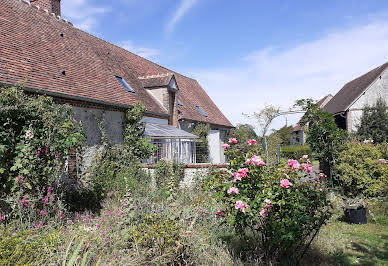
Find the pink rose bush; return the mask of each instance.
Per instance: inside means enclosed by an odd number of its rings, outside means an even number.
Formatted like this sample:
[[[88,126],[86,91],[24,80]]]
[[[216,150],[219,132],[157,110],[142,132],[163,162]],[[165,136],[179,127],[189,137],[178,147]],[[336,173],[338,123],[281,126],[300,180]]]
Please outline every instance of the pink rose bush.
[[[238,142],[236,138],[230,138],[229,141],[229,143],[233,144],[237,144]]]
[[[251,146],[252,145],[258,144],[256,143],[258,142],[254,139],[251,139],[247,141],[246,144]]]
[[[291,247],[302,246],[320,227],[330,216],[329,203],[326,196],[327,192],[326,182],[317,182],[311,165],[309,164],[308,157],[302,158],[301,161],[289,159],[287,167],[283,168],[278,165],[269,165],[259,156],[257,146],[250,141],[237,145],[232,145],[238,142],[237,138],[225,153],[230,160],[230,168],[228,172],[221,172],[223,176],[220,180],[220,173],[214,172],[214,182],[210,186],[214,196],[223,208],[222,217],[216,213],[218,219],[224,219],[235,227],[235,231],[243,235],[250,231],[255,235],[263,235],[256,240],[262,241],[263,248],[271,246],[271,251],[264,250],[264,257],[271,257],[270,253],[283,254],[289,256],[295,256]]]

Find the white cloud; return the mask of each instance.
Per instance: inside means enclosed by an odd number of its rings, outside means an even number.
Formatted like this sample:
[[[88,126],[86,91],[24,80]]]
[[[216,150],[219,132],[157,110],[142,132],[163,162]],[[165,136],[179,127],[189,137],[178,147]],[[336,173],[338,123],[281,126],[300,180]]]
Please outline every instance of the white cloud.
[[[150,48],[144,47],[139,47],[134,45],[132,41],[128,40],[129,41],[123,41],[119,43],[119,46],[131,52],[148,59],[154,58],[156,56],[160,54],[160,51],[157,49]]]
[[[62,2],[62,11],[61,9],[62,16],[67,18],[71,22],[78,28],[84,30],[88,32],[92,32],[97,25],[99,20],[100,15],[111,11],[111,8],[107,7],[94,7],[95,2],[88,0],[67,0]]]
[[[180,4],[178,8],[169,21],[166,25],[165,29],[166,33],[171,34],[174,30],[177,24],[183,17],[183,16],[187,14],[190,9],[194,7],[197,2],[198,4],[198,0],[181,0]]]
[[[280,48],[270,47],[248,53],[245,58],[237,62],[230,62],[231,67],[213,68],[194,71],[196,77],[232,123],[246,122],[241,113],[252,113],[267,104],[272,104],[280,106],[284,109],[288,109],[297,99],[310,97],[318,99],[330,93],[334,95],[349,81],[388,61],[388,22],[372,22],[368,24],[340,31],[335,31],[325,35],[320,39],[303,43],[291,48],[283,50]],[[281,117],[273,126],[279,127],[284,125],[285,119]],[[290,116],[288,122],[296,123],[299,117]]]

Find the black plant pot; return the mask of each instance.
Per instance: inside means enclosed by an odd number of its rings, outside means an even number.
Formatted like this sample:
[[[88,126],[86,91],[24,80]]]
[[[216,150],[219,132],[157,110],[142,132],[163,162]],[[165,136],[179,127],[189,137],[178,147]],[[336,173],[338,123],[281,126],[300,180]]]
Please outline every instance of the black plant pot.
[[[362,206],[357,206],[359,207],[347,207],[344,212],[345,214],[345,221],[350,224],[367,224],[366,208]]]

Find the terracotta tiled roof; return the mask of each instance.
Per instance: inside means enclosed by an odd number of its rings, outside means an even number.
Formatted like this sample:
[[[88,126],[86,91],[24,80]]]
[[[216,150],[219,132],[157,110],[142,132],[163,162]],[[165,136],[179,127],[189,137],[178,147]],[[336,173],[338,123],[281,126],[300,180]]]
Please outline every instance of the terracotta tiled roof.
[[[170,70],[87,33],[75,28],[69,23],[23,1],[13,0],[0,0],[0,83],[14,84],[25,81],[25,87],[42,89],[46,91],[96,100],[108,103],[129,106],[140,100],[144,103],[149,111],[163,115],[167,112],[146,92],[140,77],[155,75],[165,75],[174,74],[179,88],[179,98],[183,105],[179,109],[183,118],[227,126],[232,126],[228,119],[224,116],[202,88],[197,81]],[[122,77],[135,90],[135,94],[127,92],[116,79],[115,75]],[[207,118],[203,117],[194,106],[199,105],[208,114]]]
[[[173,76],[173,74],[167,73],[169,74],[155,75],[151,76],[147,76],[139,77],[139,79],[143,85],[144,88],[151,88],[164,87],[168,86]]]
[[[373,81],[377,79],[388,66],[388,62],[382,65],[361,76],[346,84],[330,101],[325,107],[324,109],[328,112],[335,114],[341,112],[346,111],[351,104],[365,91]]]

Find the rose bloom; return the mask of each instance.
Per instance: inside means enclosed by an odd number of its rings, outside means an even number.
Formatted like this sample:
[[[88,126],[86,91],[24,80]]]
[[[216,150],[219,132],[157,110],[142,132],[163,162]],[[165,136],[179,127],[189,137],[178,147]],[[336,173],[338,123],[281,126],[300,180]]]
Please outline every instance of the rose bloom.
[[[236,138],[230,138],[229,141],[229,143],[237,144],[238,142]]]
[[[288,163],[289,167],[291,167],[293,169],[299,169],[300,165],[298,161],[296,160],[289,160]]]
[[[243,178],[247,176],[248,170],[247,168],[241,168],[239,169],[238,170],[238,174]]]
[[[379,159],[378,162],[382,164],[387,164],[388,162],[388,160],[383,159]]]
[[[265,217],[267,211],[265,210],[267,209],[262,209],[260,212],[260,216]]]
[[[223,144],[221,147],[225,150],[229,149],[230,147],[230,145],[228,144]]]
[[[236,209],[238,210],[239,209],[243,212],[245,213],[245,209],[249,207],[250,206],[244,203],[240,200],[238,201],[236,201],[235,208]]]
[[[252,145],[258,144],[256,143],[258,142],[254,139],[251,139],[246,142],[246,143],[251,146]]]
[[[301,165],[305,168],[304,169],[309,173],[312,172],[312,166],[309,164],[305,163]]]
[[[265,202],[265,203],[269,205],[270,204],[272,203],[271,200],[267,199],[263,201]]]
[[[238,188],[234,187],[232,187],[228,189],[227,192],[230,196],[232,193],[239,194],[239,192]]]
[[[293,183],[289,183],[291,182],[287,179],[282,179],[280,183],[283,188],[288,188],[293,185],[291,184]]]

